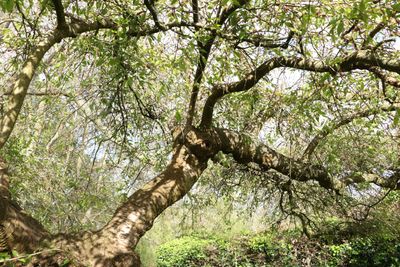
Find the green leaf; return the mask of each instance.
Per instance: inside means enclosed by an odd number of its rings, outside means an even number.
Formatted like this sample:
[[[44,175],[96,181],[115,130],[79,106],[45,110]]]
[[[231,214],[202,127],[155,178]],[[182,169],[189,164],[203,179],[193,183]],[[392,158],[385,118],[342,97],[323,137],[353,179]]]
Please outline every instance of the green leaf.
[[[10,258],[10,256],[8,252],[0,252],[0,259],[6,259]]]
[[[344,24],[343,20],[340,20],[337,26],[337,34],[339,35],[343,32],[344,28]]]
[[[2,10],[5,12],[12,12],[14,7],[14,0],[1,0],[0,2]]]
[[[65,259],[61,265],[63,267],[69,266],[69,265],[71,262],[69,259]]]
[[[175,118],[177,122],[181,122],[182,120],[182,116],[179,110],[176,110],[175,117]]]
[[[397,4],[392,5],[393,10],[397,11],[395,12],[400,12],[400,3],[395,3]]]
[[[393,122],[394,126],[397,126],[399,122],[400,118],[400,109],[397,109],[396,112],[396,114],[395,114]]]

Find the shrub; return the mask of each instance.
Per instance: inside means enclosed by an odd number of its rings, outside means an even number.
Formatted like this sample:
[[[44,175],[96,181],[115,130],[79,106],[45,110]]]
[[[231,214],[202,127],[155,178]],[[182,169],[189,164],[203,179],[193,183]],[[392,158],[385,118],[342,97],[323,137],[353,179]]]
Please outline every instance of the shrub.
[[[400,245],[399,240],[395,239],[375,238],[359,238],[340,245],[333,245],[329,246],[329,250],[331,253],[331,258],[330,260],[331,266],[352,266],[356,267],[367,266],[400,266]]]
[[[192,236],[187,236],[180,238],[164,244],[159,247],[156,252],[157,256],[157,266],[164,267],[185,267],[200,261],[206,259],[207,256],[205,252],[207,247],[214,245],[216,243],[212,240],[203,239],[198,237]]]
[[[282,233],[267,232],[251,236],[246,235],[225,240],[213,236],[201,235],[186,236],[164,244],[157,251],[158,256],[157,265],[161,267],[180,266],[211,266],[215,267],[226,266],[248,267],[263,266],[341,266],[356,267],[367,266],[371,267],[376,266],[400,266],[400,239],[392,237],[388,238],[383,235],[379,235],[368,237],[354,237],[348,241],[341,238],[341,242],[333,243],[327,243],[325,238],[310,239],[286,232]]]

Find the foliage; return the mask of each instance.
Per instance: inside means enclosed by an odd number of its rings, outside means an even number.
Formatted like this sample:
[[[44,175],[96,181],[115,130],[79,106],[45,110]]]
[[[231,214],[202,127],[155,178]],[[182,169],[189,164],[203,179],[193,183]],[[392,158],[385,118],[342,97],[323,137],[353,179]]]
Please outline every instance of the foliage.
[[[203,239],[196,237],[193,236],[189,237],[183,237],[179,239],[169,242],[163,245],[159,248],[158,255],[158,265],[164,267],[170,267],[174,266],[181,267],[192,265],[196,263],[206,259],[207,255],[205,253],[206,250],[210,248],[210,246],[214,245],[211,240]]]
[[[321,1],[230,1],[224,0],[200,1],[200,23],[196,23],[194,8],[189,1],[164,0],[156,1],[105,1],[57,1],[66,11],[55,10],[55,1],[2,0],[0,4],[0,48],[2,56],[0,67],[0,115],[5,118],[7,103],[15,103],[11,81],[18,82],[21,67],[45,36],[61,32],[60,15],[69,24],[94,22],[99,25],[110,20],[113,25],[81,34],[69,33],[61,40],[55,42],[38,65],[18,114],[18,121],[1,153],[10,165],[11,193],[21,206],[53,232],[63,232],[99,229],[107,222],[120,203],[165,168],[171,157],[173,145],[169,132],[184,125],[187,118],[193,119],[193,127],[199,126],[202,111],[215,91],[222,95],[215,105],[211,126],[230,129],[246,136],[246,144],[261,144],[275,155],[284,155],[277,161],[264,157],[262,162],[280,163],[274,168],[254,164],[254,159],[238,160],[239,153],[218,154],[207,162],[208,166],[193,189],[178,207],[183,210],[177,215],[187,224],[170,223],[168,227],[180,229],[161,237],[149,246],[156,246],[175,236],[185,236],[171,244],[165,243],[159,250],[159,264],[166,266],[184,266],[193,264],[230,265],[274,264],[284,266],[323,263],[336,265],[355,264],[395,264],[396,248],[390,249],[385,245],[398,240],[399,194],[391,191],[397,184],[384,185],[389,176],[399,171],[399,105],[398,74],[400,5],[394,0]],[[317,241],[309,242],[298,236],[281,235],[277,232],[234,238],[231,234],[214,236],[216,231],[225,227],[234,232],[245,224],[243,217],[258,212],[265,217],[264,225],[295,226],[310,236],[319,234]],[[326,180],[333,180],[341,186],[329,188],[303,174],[309,170],[326,170]],[[245,215],[241,217],[217,210],[221,198],[229,208]],[[198,230],[205,226],[214,234],[187,236],[189,228]],[[277,61],[276,66],[261,77],[255,68]],[[188,105],[198,90],[194,114],[187,113]],[[227,93],[239,80],[249,87]],[[202,219],[204,207],[213,207],[212,216]],[[363,54],[373,60],[361,60],[361,66],[351,60]],[[380,182],[363,180],[363,174],[380,177]],[[227,10],[232,12],[222,22],[217,18]],[[301,171],[294,175],[295,165],[300,162]]]
[[[146,266],[322,266],[352,266],[356,267],[367,266],[400,266],[400,217],[391,212],[392,216],[385,216],[387,211],[397,207],[398,192],[393,192],[373,210],[366,220],[356,221],[338,217],[331,217],[319,222],[317,227],[310,237],[306,237],[302,229],[293,225],[284,225],[265,228],[265,217],[259,221],[255,214],[250,215],[245,213],[236,216],[232,216],[236,211],[229,210],[229,206],[219,204],[212,207],[204,207],[194,223],[185,222],[196,226],[188,229],[182,221],[178,227],[170,224],[177,215],[171,210],[165,214],[159,221],[160,225],[155,226],[142,241],[149,240],[154,242],[145,244],[157,247],[155,255],[156,261],[146,259]],[[239,222],[245,218],[266,229],[256,234],[249,229],[254,229],[254,225],[238,225],[233,228],[228,219],[215,218],[215,214],[230,213],[234,221]],[[186,213],[191,211],[181,207],[175,211]],[[169,236],[157,243],[164,233]],[[182,237],[173,238],[174,234]],[[217,228],[209,227],[218,224]],[[139,250],[141,256],[144,250]],[[161,225],[167,228],[160,228]]]
[[[400,238],[388,239],[381,237],[371,238],[367,237],[344,240],[337,244],[329,244],[319,239],[309,239],[282,232],[282,233],[267,232],[251,236],[242,236],[235,239],[227,240],[217,242],[214,236],[200,238],[196,236],[185,236],[166,243],[160,246],[157,251],[157,266],[305,266],[358,266],[400,266]]]
[[[328,260],[330,266],[400,266],[400,239],[370,238],[358,238],[339,245],[332,245],[328,247],[331,256]]]

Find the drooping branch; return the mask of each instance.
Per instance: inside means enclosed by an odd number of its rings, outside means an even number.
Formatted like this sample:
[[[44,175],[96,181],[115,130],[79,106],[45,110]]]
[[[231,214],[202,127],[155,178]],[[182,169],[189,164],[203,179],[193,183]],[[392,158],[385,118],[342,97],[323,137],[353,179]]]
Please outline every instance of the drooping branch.
[[[22,18],[22,22],[25,23],[27,23],[32,30],[39,32],[39,31],[33,22],[28,18],[23,10],[22,6],[20,5],[23,3],[19,3],[17,0],[15,3],[15,5],[17,10],[20,14]]]
[[[323,166],[312,164],[291,158],[282,154],[267,146],[253,141],[249,136],[233,131],[225,129],[214,128],[209,131],[210,135],[208,138],[212,147],[227,154],[232,154],[233,158],[239,163],[246,164],[251,163],[255,163],[259,165],[261,169],[268,170],[272,169],[277,171],[293,180],[302,182],[311,181],[316,181],[321,186],[327,189],[338,191],[351,184],[364,183],[373,183],[382,187],[396,190],[400,190],[400,170],[394,170],[390,176],[385,177],[372,173],[364,173],[354,172],[343,178],[336,178],[331,176]]]
[[[2,148],[8,139],[13,129],[27,93],[28,88],[36,70],[39,65],[42,58],[48,50],[63,39],[69,37],[74,38],[83,33],[103,29],[117,29],[118,27],[116,23],[108,19],[100,19],[94,22],[90,21],[88,22],[74,16],[73,22],[69,24],[63,29],[56,29],[46,37],[40,40],[28,57],[14,83],[10,91],[10,97],[7,103],[5,113],[0,122],[0,149]],[[132,29],[127,34],[130,36],[140,37],[167,30],[176,27],[189,26],[185,23],[173,23],[162,29],[156,28],[141,30]]]
[[[398,107],[393,105],[389,107],[384,107],[380,109],[371,109],[363,111],[357,112],[351,115],[326,124],[307,146],[303,154],[303,158],[307,157],[309,158],[313,153],[321,141],[326,138],[329,134],[343,126],[346,125],[359,118],[365,118],[377,114],[381,112],[388,112],[395,111]]]
[[[213,87],[211,95],[207,99],[203,111],[200,126],[202,128],[207,128],[211,127],[213,112],[214,107],[218,100],[224,96],[236,92],[245,91],[250,89],[257,84],[259,80],[275,68],[285,67],[314,72],[326,72],[331,73],[334,75],[341,72],[347,72],[358,69],[371,71],[375,67],[379,67],[386,70],[400,73],[400,62],[397,60],[378,57],[373,53],[367,50],[361,50],[343,58],[337,63],[331,63],[318,60],[295,57],[290,58],[284,57],[277,57],[267,60],[253,71],[249,73],[241,80],[237,82],[225,84],[218,84]]]
[[[0,126],[0,149],[2,148],[8,139],[13,129],[22,106],[30,84],[36,70],[45,54],[51,47],[65,38],[70,37],[75,37],[82,33],[102,29],[114,28],[115,24],[107,20],[101,20],[103,21],[89,22],[76,22],[63,29],[56,29],[46,37],[39,41],[36,46],[30,54],[25,62],[10,91],[10,97],[7,104],[5,114],[1,119]]]

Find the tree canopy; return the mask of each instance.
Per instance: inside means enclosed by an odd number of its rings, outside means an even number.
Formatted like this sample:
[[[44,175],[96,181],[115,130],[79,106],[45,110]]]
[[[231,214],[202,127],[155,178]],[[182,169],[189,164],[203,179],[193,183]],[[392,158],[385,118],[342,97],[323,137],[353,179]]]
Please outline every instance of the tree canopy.
[[[1,101],[0,140],[1,155],[7,163],[1,169],[0,225],[9,247],[22,254],[47,249],[61,251],[80,264],[94,266],[135,266],[137,259],[132,250],[164,210],[192,191],[200,200],[224,196],[247,207],[264,207],[277,221],[296,220],[308,235],[317,222],[330,215],[345,216],[354,220],[365,220],[372,208],[389,195],[400,189],[399,149],[400,27],[400,4],[393,0],[320,1],[278,0],[272,1],[246,0],[190,1],[164,0],[124,1],[5,0],[0,2],[0,49],[2,53],[0,67]],[[54,259],[54,254],[41,254],[42,260]]]

